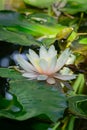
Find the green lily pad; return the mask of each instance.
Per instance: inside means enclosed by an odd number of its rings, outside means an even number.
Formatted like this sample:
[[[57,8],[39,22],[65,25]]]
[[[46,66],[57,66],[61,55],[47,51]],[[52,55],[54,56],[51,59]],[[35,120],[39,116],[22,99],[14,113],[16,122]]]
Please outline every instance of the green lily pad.
[[[87,13],[87,9],[86,4],[87,6],[87,0],[83,1],[79,0],[67,0],[67,5],[62,9],[61,10],[70,14],[75,14],[79,12],[83,12]]]
[[[46,114],[51,120],[56,121],[60,118],[63,117],[63,114],[66,107],[67,107],[66,103],[65,99],[66,100],[65,96],[62,94],[56,89],[55,90],[55,86],[51,86],[45,83],[34,81],[29,81],[26,80],[22,81],[15,81],[10,83],[11,87],[10,92],[15,94],[17,96],[18,100],[23,107],[26,112],[27,113],[23,116],[16,117],[18,118],[16,119],[23,120],[42,114]]]
[[[68,100],[69,106],[69,110],[74,114],[83,118],[87,118],[87,108],[86,110],[87,106],[87,96],[85,95],[78,95],[76,96],[70,97]]]
[[[33,36],[38,37],[44,36],[50,38],[55,38],[58,33],[60,33],[60,31],[66,28],[66,27],[56,23],[56,22],[53,21],[57,21],[48,15],[45,15],[43,13],[43,17],[40,16],[40,14],[38,18],[35,16],[39,15],[38,14],[33,17],[34,16],[29,15],[31,16],[29,17],[24,16],[21,14],[16,12],[10,11],[1,11],[0,14],[0,26],[3,27],[4,27],[10,31],[17,32],[15,33],[20,32],[27,34],[29,34]],[[43,19],[44,15],[46,18],[46,16],[48,16],[48,19],[45,18],[44,20],[46,21],[45,24],[41,22],[38,23],[37,20],[39,17],[39,19]],[[32,16],[33,18],[32,20]],[[35,20],[36,18],[36,22]]]
[[[1,28],[0,31],[0,41],[4,41],[9,42],[11,43],[20,45],[25,46],[36,45],[40,45],[40,42],[36,41],[32,36],[28,34],[29,35],[26,34],[17,32],[9,31],[6,29]]]
[[[23,114],[24,116],[25,111],[24,113],[23,108],[21,104],[17,101],[17,97],[14,95],[10,93],[8,93],[11,97],[10,99],[8,95],[8,98],[7,98],[0,96],[0,116],[3,117],[7,117],[13,119],[15,119],[15,117],[20,115],[21,112],[21,116]]]
[[[17,80],[18,78],[18,80],[23,78],[24,79],[21,74],[22,73],[17,73],[14,69],[4,68],[0,68],[0,77],[2,77],[9,78],[13,80]]]
[[[10,111],[4,111],[5,114],[3,115],[6,117],[19,120],[23,120],[34,117],[39,115],[44,114],[50,118],[54,122],[58,120],[58,119],[63,117],[64,111],[67,107],[67,104],[65,95],[58,90],[54,85],[50,85],[45,82],[46,81],[42,82],[34,80],[26,80],[26,78],[21,78],[20,74],[19,73],[15,71],[15,72],[9,69],[5,69],[4,67],[3,72],[0,68],[0,75],[2,74],[2,76],[4,77],[8,77],[12,79],[10,82],[10,88],[9,92],[16,96],[17,97],[17,101],[20,103],[23,108],[22,112],[14,116]],[[4,73],[3,75],[2,73]],[[6,113],[7,112],[7,115]]]

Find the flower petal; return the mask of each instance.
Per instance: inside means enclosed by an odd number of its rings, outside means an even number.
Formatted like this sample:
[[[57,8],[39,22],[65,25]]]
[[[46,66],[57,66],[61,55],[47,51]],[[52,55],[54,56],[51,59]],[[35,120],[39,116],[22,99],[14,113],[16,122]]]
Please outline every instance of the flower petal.
[[[57,61],[57,57],[55,55],[51,60],[49,66],[48,70],[47,68],[47,73],[50,74],[54,73],[55,68]]]
[[[47,75],[38,75],[37,80],[45,80],[49,77]]]
[[[31,49],[29,49],[29,54],[32,58],[37,59],[39,59],[39,57],[36,53],[36,52]]]
[[[43,46],[41,46],[39,53],[41,54],[39,54],[41,59],[44,59],[48,57],[48,54],[46,48]]]
[[[51,84],[55,84],[56,82],[54,78],[48,78],[47,81],[47,83]]]
[[[48,51],[48,55],[51,57],[53,57],[57,55],[57,51],[56,51],[54,46],[52,45],[51,45]]]
[[[33,50],[29,49],[29,54],[26,54],[26,55],[30,61],[33,65],[33,67],[34,65],[36,69],[38,67],[39,57]]]
[[[17,56],[17,61],[22,68],[26,71],[29,72],[36,71],[34,67],[28,62],[24,59],[22,57],[19,53]]]
[[[39,58],[32,57],[31,55],[27,54],[26,55],[35,68],[36,68],[37,72],[41,73],[42,71],[39,65]]]
[[[23,73],[22,75],[27,78],[34,79],[36,79],[38,75],[39,74],[33,73]]]
[[[42,59],[39,61],[40,68],[42,69],[42,73],[46,73],[48,69],[48,62],[46,60]]]
[[[68,80],[71,80],[76,78],[76,75],[67,75],[55,74],[54,77],[61,80],[66,80],[64,81]]]
[[[62,53],[59,57],[57,61],[56,68],[55,67],[55,72],[56,72],[62,68],[68,59],[71,52],[70,51],[68,47],[66,50],[62,52]]]

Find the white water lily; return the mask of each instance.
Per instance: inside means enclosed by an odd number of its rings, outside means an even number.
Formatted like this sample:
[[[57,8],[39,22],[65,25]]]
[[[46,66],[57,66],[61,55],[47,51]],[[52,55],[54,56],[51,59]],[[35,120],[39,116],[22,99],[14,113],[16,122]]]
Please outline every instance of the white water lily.
[[[56,51],[54,46],[52,44],[48,50],[43,46],[41,46],[39,51],[39,55],[34,52],[33,50],[29,49],[29,54],[26,55],[30,62],[29,62],[22,58],[22,57],[19,53],[17,56],[17,61],[22,68],[23,69],[22,74],[25,77],[31,80],[35,79],[40,80],[45,80],[48,81],[46,82],[50,84],[54,84],[56,83],[56,79],[63,80],[63,81],[75,79],[76,77],[76,75],[63,75],[59,73],[60,70],[64,65],[67,61],[71,53],[71,52],[68,48],[63,51],[61,55],[57,58],[57,51]]]

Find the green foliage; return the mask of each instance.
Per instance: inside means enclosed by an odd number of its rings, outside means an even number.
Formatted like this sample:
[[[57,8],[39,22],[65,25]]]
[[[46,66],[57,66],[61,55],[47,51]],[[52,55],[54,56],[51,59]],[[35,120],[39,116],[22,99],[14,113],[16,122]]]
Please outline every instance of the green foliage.
[[[17,101],[17,97],[14,95],[10,93],[8,94],[13,97],[11,98],[13,99],[8,99],[1,97],[0,98],[0,117],[7,117],[13,119],[15,119],[15,117],[20,115],[21,112],[21,116],[23,114],[24,116],[25,111],[24,113],[23,108],[21,104]]]
[[[22,73],[17,73],[14,69],[2,68],[0,68],[0,76],[2,77],[9,78],[15,80],[24,79],[21,74]]]
[[[56,23],[58,22],[53,18],[45,14],[32,14],[29,16],[27,18],[20,14],[16,12],[9,11],[5,12],[7,11],[1,11],[0,14],[0,28],[1,26],[0,35],[1,33],[0,38],[1,41],[6,41],[12,43],[21,45],[25,46],[32,45],[40,45],[42,42],[35,40],[36,38],[40,38],[39,41],[42,38],[49,38],[47,41],[49,45],[56,40],[56,35],[60,34],[58,35],[63,38],[64,37],[68,35],[68,34],[72,32],[72,28],[70,27],[66,27]],[[52,39],[54,40],[50,39],[50,38],[54,38]],[[63,33],[60,33],[61,32]]]
[[[45,25],[52,26],[50,25],[54,26],[52,25],[58,25],[57,20],[53,17],[47,14],[43,13],[31,13],[31,14],[27,16],[27,19],[30,21],[36,22],[40,24]]]
[[[41,0],[43,1],[39,0],[32,0],[34,1],[30,0],[25,0],[23,1],[30,5],[40,8],[47,8],[53,4],[55,2],[59,0],[45,0],[47,1]]]
[[[79,43],[82,44],[87,44],[87,38],[84,38],[80,40]]]
[[[44,82],[40,82],[36,81],[28,80],[21,78],[20,74],[9,69],[7,69],[3,68],[5,69],[0,69],[0,75],[3,77],[7,77],[8,75],[9,79],[11,76],[10,86],[10,93],[14,94],[17,98],[17,100],[21,105],[23,108],[24,109],[17,114],[12,114],[9,110],[3,110],[2,108],[0,115],[6,117],[19,120],[23,120],[40,115],[40,114],[44,114],[48,116],[51,120],[55,122],[56,121],[60,118],[63,117],[64,110],[65,110],[67,106],[66,99],[65,95],[60,92],[54,85],[51,86]],[[1,73],[3,72],[4,74]],[[4,101],[3,103],[5,103]],[[11,72],[11,75],[10,74]]]
[[[32,44],[36,45],[40,45],[40,42],[36,41],[31,35],[22,33],[20,32],[16,32],[18,33],[10,31],[9,31],[3,28],[1,28],[0,31],[0,41],[5,41],[10,43],[17,44],[24,46],[34,45]]]
[[[87,0],[67,0],[67,5],[62,9],[61,10],[70,14],[75,14],[80,12],[84,12],[87,13],[87,5],[86,7],[87,3]]]
[[[71,97],[68,99],[69,107],[69,111],[76,115],[81,116],[79,117],[87,118],[87,108],[86,110],[87,106],[87,96],[85,95],[78,95]]]
[[[0,10],[3,10],[4,8],[5,0],[0,0]]]
[[[45,35],[55,37],[58,32],[58,28],[59,30],[65,28],[59,25],[55,24],[55,26],[53,26],[53,27],[49,25],[50,26],[47,26],[43,24],[37,23],[30,21],[22,15],[18,13],[14,12],[9,12],[9,11],[7,12],[2,12],[4,11],[0,12],[0,25],[3,26],[7,27],[8,30],[13,31],[19,31],[24,32],[28,34],[32,34],[34,36],[43,36]]]
[[[25,6],[22,0],[22,5],[20,5],[21,0],[15,0],[17,4],[13,4],[14,0],[8,1],[8,7],[4,0],[0,0],[0,10],[4,11],[0,11],[0,50],[2,50],[2,41],[5,41],[4,46],[6,42],[22,46],[29,46],[34,47],[39,46],[43,44],[44,46],[48,47],[52,44],[54,44],[56,49],[58,53],[62,53],[62,50],[69,47],[75,56],[76,56],[75,65],[66,66],[71,68],[73,72],[77,74],[76,80],[70,82],[74,91],[69,91],[63,86],[64,93],[59,91],[59,90],[56,86],[58,85],[50,85],[43,81],[43,82],[38,81],[34,80],[27,80],[26,78],[22,77],[21,73],[18,72],[14,69],[0,68],[0,77],[9,78],[9,82],[10,86],[9,91],[5,90],[5,97],[0,95],[0,117],[2,117],[23,121],[28,119],[28,123],[29,123],[27,128],[31,130],[57,130],[55,129],[62,130],[74,130],[75,119],[79,117],[87,119],[87,94],[85,89],[87,88],[87,71],[87,39],[86,37],[87,33],[86,27],[87,29],[87,17],[86,19],[87,11],[87,0],[66,0],[66,4],[64,3],[63,9],[60,5],[64,2],[59,0],[34,0],[36,1],[29,0],[25,0]],[[51,7],[54,2],[59,2],[54,6],[54,12],[50,10],[50,16],[49,16],[46,8]],[[12,9],[11,11],[3,10],[6,8]],[[3,56],[0,55],[0,61],[3,60]],[[12,96],[11,100],[6,94]],[[68,108],[65,114],[64,113],[67,107]],[[16,10],[15,5],[18,6]],[[39,8],[32,8],[33,6]],[[8,55],[7,50],[6,53],[5,55]],[[2,86],[0,86],[0,93]],[[18,9],[19,5],[21,9]],[[83,94],[85,90],[85,96]],[[67,87],[68,84],[65,83]],[[16,11],[12,11],[15,9]],[[13,125],[11,129],[14,127]],[[76,125],[75,129],[77,129]],[[27,5],[33,5],[32,6]],[[52,123],[55,122],[55,124]],[[1,122],[0,126],[1,128]],[[12,1],[12,6],[11,4]],[[16,130],[16,125],[15,128]],[[78,128],[79,129],[79,125]]]

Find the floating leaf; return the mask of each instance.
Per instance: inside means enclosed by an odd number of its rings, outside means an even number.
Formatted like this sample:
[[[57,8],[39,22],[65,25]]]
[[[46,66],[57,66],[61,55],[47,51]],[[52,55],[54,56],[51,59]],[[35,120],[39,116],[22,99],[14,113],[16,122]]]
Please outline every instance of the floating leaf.
[[[73,14],[80,12],[86,12],[87,14],[87,5],[86,7],[87,3],[87,0],[83,1],[79,0],[67,0],[67,5],[62,9],[61,10],[68,13]]]
[[[43,1],[39,0],[34,0],[36,1],[28,0],[24,0],[24,2],[35,7],[42,8],[46,8],[50,7],[53,3],[57,1],[58,0],[46,0],[48,1],[41,0]]]
[[[83,118],[87,118],[87,108],[86,110],[87,106],[87,96],[85,95],[79,95],[71,97],[68,99],[69,105],[69,110],[74,114],[79,116]]]
[[[84,38],[80,40],[79,43],[82,44],[87,44],[87,38]]]
[[[15,119],[15,116],[19,116],[21,112],[21,115],[25,113],[23,110],[23,109],[22,105],[18,102],[16,96],[12,94],[8,93],[9,94],[12,96],[12,99],[8,99],[6,98],[0,97],[0,116],[7,117],[14,119]]]
[[[62,93],[53,85],[52,86],[47,84],[46,82],[41,82],[33,80],[27,80],[24,78],[19,78],[21,77],[18,72],[15,72],[11,70],[6,69],[6,74],[4,72],[5,70],[5,69],[1,70],[2,71],[0,75],[3,73],[3,76],[6,77],[10,77],[12,76],[10,83],[10,93],[14,94],[17,98],[17,101],[22,105],[23,109],[24,110],[17,115],[11,115],[13,114],[7,111],[4,111],[5,112],[1,114],[4,116],[10,118],[19,120],[23,120],[40,115],[40,114],[44,114],[48,116],[52,121],[56,121],[60,118],[63,117],[64,110],[65,110],[67,106],[66,99],[65,95]],[[6,113],[7,112],[7,115]]]
[[[51,21],[50,23],[49,21],[47,22],[45,23],[47,24],[34,22],[34,20],[30,20],[28,19],[24,16],[16,12],[9,11],[5,12],[7,11],[1,11],[0,14],[0,25],[5,27],[6,28],[10,31],[18,32],[22,32],[23,34],[23,32],[27,34],[31,34],[33,36],[37,37],[44,36],[50,38],[55,38],[58,33],[61,33],[59,32],[63,30],[61,29],[65,29],[66,27],[56,23],[54,25],[54,22]],[[53,23],[53,25],[51,24]]]
[[[9,78],[14,80],[18,80],[23,78],[20,73],[17,73],[14,69],[4,68],[0,68],[0,77],[2,77]]]
[[[25,81],[15,81],[10,84],[11,86],[10,92],[15,94],[17,96],[18,100],[23,107],[25,112],[27,113],[23,116],[20,115],[17,119],[22,120],[24,120],[38,115],[43,114],[47,115],[51,120],[56,121],[60,118],[64,116],[63,115],[64,111],[67,106],[65,101],[66,99],[64,95],[60,93],[57,89],[54,88],[54,86],[50,86],[44,83],[33,81],[29,81],[23,80]]]
[[[42,13],[34,13],[27,16],[28,21],[29,20],[37,22],[41,24],[44,24],[50,26],[48,25],[53,25],[57,24],[57,20],[50,16],[46,14]]]
[[[36,45],[40,45],[40,42],[36,41],[32,36],[28,34],[29,35],[22,33],[9,31],[5,29],[1,28],[0,31],[0,41],[4,41],[9,42],[15,44],[22,45],[23,46]]]
[[[24,16],[19,14],[20,13],[17,13],[13,11],[0,11],[0,25],[7,26],[15,26],[22,23],[24,19]]]
[[[49,46],[53,44],[56,40],[56,38],[43,38],[41,42],[42,42],[43,45]]]

